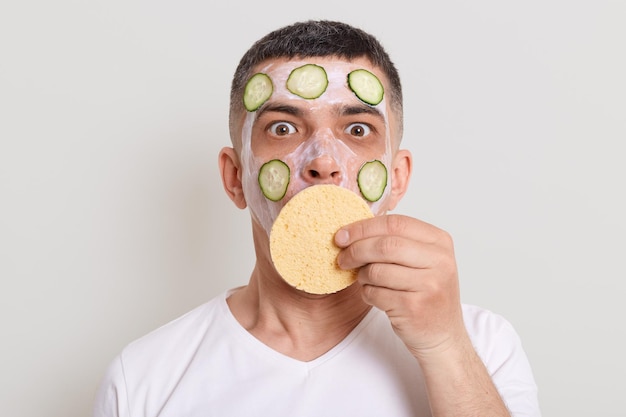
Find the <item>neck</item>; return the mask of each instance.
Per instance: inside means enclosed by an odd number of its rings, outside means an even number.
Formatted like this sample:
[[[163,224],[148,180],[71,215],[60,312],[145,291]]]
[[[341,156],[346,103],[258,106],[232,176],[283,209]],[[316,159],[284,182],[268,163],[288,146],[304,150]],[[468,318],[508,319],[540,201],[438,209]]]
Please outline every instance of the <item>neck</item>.
[[[309,361],[321,356],[345,338],[363,318],[371,307],[362,301],[358,283],[334,294],[322,295],[313,295],[294,289],[281,278],[274,269],[268,254],[258,250],[256,264],[248,285],[234,292],[228,300],[229,307],[239,323],[255,337],[276,351],[298,360]],[[267,246],[256,244],[257,248]]]

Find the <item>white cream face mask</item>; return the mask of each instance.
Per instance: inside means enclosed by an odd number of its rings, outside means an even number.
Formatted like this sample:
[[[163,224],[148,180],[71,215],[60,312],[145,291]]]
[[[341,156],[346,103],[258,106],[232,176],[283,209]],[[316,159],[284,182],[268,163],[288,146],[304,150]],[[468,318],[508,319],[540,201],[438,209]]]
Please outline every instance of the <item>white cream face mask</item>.
[[[375,214],[379,214],[390,193],[391,158],[392,158],[389,121],[386,102],[380,82],[373,74],[352,63],[323,61],[317,66],[313,58],[309,61],[290,61],[269,64],[251,78],[257,77],[260,83],[252,94],[244,96],[244,102],[248,110],[242,129],[241,148],[243,190],[247,204],[254,218],[268,234],[280,210],[291,197],[308,186],[322,182],[331,182],[363,196]],[[253,143],[253,129],[259,113],[268,105],[295,105],[305,104],[311,113],[329,111],[342,105],[370,107],[378,112],[384,121],[384,143],[366,155],[350,146],[333,132],[332,126],[316,123],[308,136],[295,147],[286,141],[283,154],[271,156],[261,156]],[[316,178],[311,168],[321,163],[337,174],[331,179]],[[359,78],[355,84],[364,88],[353,88],[348,80],[348,74],[367,77],[364,81]],[[278,191],[268,193],[266,181],[271,181]],[[373,192],[365,184],[372,184],[374,196],[368,195]],[[367,127],[354,123],[357,129]],[[317,96],[313,98],[301,97],[308,95]],[[318,83],[325,78],[328,83]],[[316,72],[322,72],[321,79]]]

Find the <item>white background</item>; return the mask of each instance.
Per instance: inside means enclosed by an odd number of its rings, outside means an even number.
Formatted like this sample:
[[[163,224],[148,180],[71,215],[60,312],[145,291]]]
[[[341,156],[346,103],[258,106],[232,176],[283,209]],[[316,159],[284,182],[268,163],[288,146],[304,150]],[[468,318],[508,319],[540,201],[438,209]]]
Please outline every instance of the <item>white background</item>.
[[[372,32],[386,45],[400,71],[405,88],[406,130],[404,145],[415,154],[415,172],[409,193],[396,212],[416,216],[448,230],[455,239],[464,301],[485,306],[507,317],[520,333],[536,374],[544,416],[624,416],[624,351],[626,223],[624,144],[626,135],[626,4],[622,1],[530,1],[354,2],[319,0],[312,2],[264,1],[255,3],[198,1],[3,1],[0,17],[0,411],[3,416],[89,416],[94,392],[108,362],[125,344],[203,302],[227,288],[246,283],[253,262],[248,213],[235,208],[223,193],[217,169],[217,151],[228,144],[227,113],[230,79],[240,57],[254,40],[281,25],[308,18],[342,19]]]

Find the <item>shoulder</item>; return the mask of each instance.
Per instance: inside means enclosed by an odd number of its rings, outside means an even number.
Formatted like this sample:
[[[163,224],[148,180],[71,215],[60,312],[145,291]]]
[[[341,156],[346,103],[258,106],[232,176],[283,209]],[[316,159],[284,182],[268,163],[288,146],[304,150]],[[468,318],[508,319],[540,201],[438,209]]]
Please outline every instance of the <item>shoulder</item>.
[[[503,316],[488,309],[476,305],[468,304],[463,304],[462,308],[464,320],[467,329],[471,336],[481,337],[490,336],[500,333],[516,333],[511,323]]]
[[[503,355],[507,356],[513,351],[521,350],[521,340],[516,330],[509,320],[503,316],[488,309],[475,305],[467,304],[463,304],[463,312],[465,325],[468,333],[477,351],[486,363],[491,362],[497,356]]]
[[[504,400],[511,411],[512,415],[525,415],[540,416],[537,392],[537,387],[530,363],[523,347],[522,341],[513,325],[503,316],[481,307],[473,305],[463,305],[464,318],[467,330],[477,353],[482,360]]]
[[[137,339],[128,344],[110,363],[98,390],[94,407],[94,416],[106,416],[115,415],[124,416],[131,415],[134,407],[143,404],[147,407],[159,409],[161,398],[166,398],[175,388],[176,384],[195,357],[197,352],[204,343],[212,343],[220,338],[225,320],[222,320],[228,309],[226,302],[229,291],[225,291],[207,302]]]
[[[519,334],[509,320],[501,315],[487,309],[473,305],[463,305],[464,318],[467,330],[477,352],[487,367],[495,382],[502,384],[514,382],[525,385],[533,390],[535,385],[533,374]]]
[[[123,378],[126,382],[140,380],[160,370],[168,370],[174,373],[177,366],[184,366],[185,361],[191,359],[200,345],[213,335],[220,333],[220,326],[224,325],[222,320],[228,307],[226,303],[228,292],[224,292],[201,305],[140,337],[126,345],[112,362],[111,367],[120,369],[116,375]]]
[[[142,392],[167,395],[172,389],[171,385],[176,383],[178,377],[183,374],[186,368],[193,359],[198,349],[207,339],[219,337],[223,320],[228,290],[201,305],[126,345],[118,355],[110,362],[98,389],[94,409],[94,416],[106,416],[115,415],[124,416],[132,414],[130,410]]]
[[[123,361],[139,359],[149,354],[161,354],[166,355],[173,350],[178,350],[186,346],[194,346],[219,319],[223,314],[223,309],[225,305],[226,293],[222,293],[205,303],[200,305],[186,313],[131,342],[123,349],[120,355]]]

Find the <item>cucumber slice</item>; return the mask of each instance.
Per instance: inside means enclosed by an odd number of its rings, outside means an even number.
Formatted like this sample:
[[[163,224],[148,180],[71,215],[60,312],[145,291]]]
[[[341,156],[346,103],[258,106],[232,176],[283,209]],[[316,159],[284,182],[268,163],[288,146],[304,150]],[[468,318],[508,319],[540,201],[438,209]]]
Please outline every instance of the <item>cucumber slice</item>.
[[[348,83],[349,87],[356,95],[359,99],[368,104],[373,105],[377,105],[382,101],[384,93],[384,89],[382,84],[378,78],[372,73],[364,69],[358,69],[348,73]]]
[[[357,180],[360,192],[366,200],[373,202],[378,201],[382,196],[387,184],[387,170],[384,164],[378,160],[374,160],[365,163],[360,169],[358,175]]]
[[[246,109],[251,112],[256,111],[263,103],[269,99],[273,91],[273,84],[269,76],[263,73],[257,73],[250,78],[246,84],[244,91],[243,103]]]
[[[264,196],[272,201],[278,201],[283,198],[286,193],[288,185],[290,181],[290,169],[286,163],[278,159],[274,159],[267,162],[262,165],[259,172],[258,179],[259,184]]]
[[[322,95],[325,91],[328,85],[328,78],[326,72],[323,67],[313,64],[306,64],[293,70],[289,76],[286,85],[288,90],[294,94],[306,99],[314,99]]]

